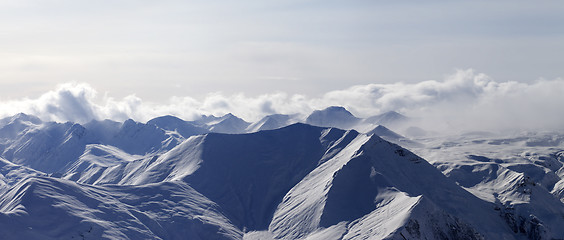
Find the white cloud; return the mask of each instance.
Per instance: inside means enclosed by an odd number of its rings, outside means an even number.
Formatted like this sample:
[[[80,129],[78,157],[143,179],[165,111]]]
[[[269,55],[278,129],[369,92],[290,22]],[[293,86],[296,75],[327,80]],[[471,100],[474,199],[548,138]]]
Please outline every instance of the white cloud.
[[[533,128],[561,128],[564,117],[561,107],[564,103],[564,79],[541,80],[531,83],[509,82],[497,82],[484,74],[478,74],[471,70],[459,70],[454,74],[441,81],[430,80],[412,84],[404,83],[356,85],[344,90],[332,91],[316,98],[300,95],[290,95],[282,92],[252,96],[241,94],[227,95],[220,93],[212,93],[200,100],[188,96],[172,97],[164,104],[143,101],[141,98],[132,95],[119,99],[111,98],[107,93],[100,97],[90,85],[82,83],[70,83],[61,85],[55,90],[47,92],[35,99],[25,99],[0,102],[0,116],[8,116],[21,112],[32,114],[45,120],[86,122],[92,119],[106,119],[123,120],[130,118],[140,121],[146,121],[154,117],[170,114],[189,120],[197,119],[201,114],[218,116],[231,112],[249,121],[257,120],[266,115],[276,113],[308,115],[311,111],[334,105],[344,106],[360,117],[366,117],[388,111],[393,110],[422,119],[427,128],[444,129],[488,129],[504,127]]]
[[[97,109],[99,107],[92,102],[96,95],[96,91],[86,84],[69,84],[60,85],[56,90],[47,92],[36,99],[27,99],[10,101],[1,103],[0,107],[2,115],[11,115],[19,112],[23,112],[35,115],[43,119],[57,121],[65,121],[84,122],[96,117],[98,112]]]

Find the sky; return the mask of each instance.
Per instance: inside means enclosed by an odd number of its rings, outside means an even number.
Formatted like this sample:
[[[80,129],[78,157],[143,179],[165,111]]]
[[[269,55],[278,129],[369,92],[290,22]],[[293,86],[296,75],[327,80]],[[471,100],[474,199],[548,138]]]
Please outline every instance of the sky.
[[[6,116],[15,112],[26,111],[59,121],[104,118],[149,120],[154,114],[171,113],[192,119],[202,113],[219,114],[235,112],[250,120],[275,112],[306,112],[312,109],[332,105],[345,105],[358,115],[371,115],[387,110],[396,110],[411,114],[419,114],[438,108],[444,116],[453,115],[455,108],[445,107],[445,94],[464,92],[466,108],[472,108],[475,114],[515,108],[516,99],[535,110],[539,106],[563,106],[560,95],[564,73],[564,1],[445,1],[441,0],[423,1],[317,1],[313,0],[261,1],[194,1],[104,0],[96,1],[74,0],[0,0],[0,116]],[[484,99],[495,99],[508,105],[491,107],[485,106]],[[531,93],[544,94],[534,103],[527,102]],[[554,122],[562,119],[551,115],[548,109],[544,113]],[[461,89],[448,90],[453,83],[461,83]],[[41,102],[51,99],[70,102]],[[493,84],[489,87],[482,85],[484,81]],[[537,90],[542,86],[557,88]],[[415,94],[406,93],[404,89],[411,89]],[[527,124],[537,123],[529,118]]]

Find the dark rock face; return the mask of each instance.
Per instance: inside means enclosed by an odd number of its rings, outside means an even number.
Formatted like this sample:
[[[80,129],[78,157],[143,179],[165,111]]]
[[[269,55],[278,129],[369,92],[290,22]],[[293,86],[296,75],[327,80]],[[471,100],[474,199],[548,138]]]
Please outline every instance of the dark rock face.
[[[506,222],[513,232],[522,235],[526,236],[528,239],[532,239],[536,240],[545,239],[546,234],[547,230],[542,223],[537,217],[533,215],[529,215],[528,217],[523,216],[516,212],[514,208],[510,207],[504,207],[500,209],[500,215]]]

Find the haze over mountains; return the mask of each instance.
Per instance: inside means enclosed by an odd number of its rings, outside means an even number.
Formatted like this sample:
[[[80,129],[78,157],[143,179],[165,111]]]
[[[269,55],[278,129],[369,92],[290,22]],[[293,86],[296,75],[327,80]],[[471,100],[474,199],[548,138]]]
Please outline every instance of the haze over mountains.
[[[423,129],[415,129],[410,125],[414,120],[394,111],[363,119],[355,116],[342,107],[330,107],[312,112],[305,120],[296,115],[274,114],[251,124],[230,113],[221,117],[208,116],[196,121],[186,121],[173,116],[157,117],[145,123],[133,121],[91,121],[86,124],[45,122],[34,116],[20,114],[0,120],[0,226],[0,237],[14,239],[108,238],[121,239],[357,239],[558,239],[564,236],[561,226],[564,221],[564,134],[553,132],[500,137],[497,133],[476,132],[453,136],[438,136]],[[406,137],[392,130],[418,134]]]
[[[274,92],[258,95],[211,93],[202,98],[180,95],[172,95],[157,102],[152,102],[134,95],[124,96],[112,96],[110,92],[101,92],[86,83],[74,83],[64,84],[51,91],[21,99],[0,100],[0,118],[12,116],[21,112],[39,117],[46,121],[87,123],[92,120],[100,120],[109,119],[122,122],[130,118],[137,121],[145,122],[159,116],[172,115],[191,121],[200,120],[202,115],[212,115],[220,117],[230,112],[248,122],[256,122],[266,116],[275,114],[298,115],[305,120],[311,112],[333,106],[342,106],[360,118],[367,118],[390,111],[396,111],[421,120],[418,126],[428,130],[447,131],[454,132],[462,130],[485,131],[493,131],[510,129],[561,130],[564,114],[558,110],[564,101],[564,97],[561,93],[564,88],[564,80],[560,78],[554,79],[540,79],[526,83],[503,79],[497,80],[468,68],[467,70],[458,70],[440,79],[406,83],[357,85],[344,89],[337,89],[314,97],[297,93]]]

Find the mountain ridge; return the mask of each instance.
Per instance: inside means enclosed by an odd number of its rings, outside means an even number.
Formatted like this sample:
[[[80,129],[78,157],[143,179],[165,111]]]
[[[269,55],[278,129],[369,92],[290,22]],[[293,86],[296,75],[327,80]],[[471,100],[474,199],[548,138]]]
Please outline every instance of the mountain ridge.
[[[186,235],[196,239],[222,238],[227,239],[438,239],[545,239],[559,237],[558,214],[564,215],[564,204],[557,198],[560,176],[540,173],[536,165],[519,164],[507,165],[503,162],[476,155],[467,155],[464,159],[473,163],[468,165],[453,160],[451,165],[434,165],[410,151],[385,139],[396,140],[401,144],[404,137],[382,126],[377,126],[367,133],[330,127],[314,126],[299,122],[278,128],[237,134],[212,132],[173,116],[165,116],[143,123],[130,120],[124,122],[96,121],[87,124],[40,122],[29,116],[22,115],[3,122],[24,129],[14,136],[13,129],[0,127],[0,151],[9,158],[0,161],[0,224],[13,227],[0,231],[0,237],[17,236],[21,239],[36,238],[41,235],[54,239],[70,237],[179,239]],[[552,160],[541,156],[532,159],[555,172],[562,168],[560,155],[555,153]],[[39,216],[46,214],[54,218],[58,215],[63,223],[60,228],[48,229]],[[493,200],[487,195],[479,193],[478,189],[493,189],[500,195]],[[47,171],[30,156],[39,156],[42,163],[52,163],[54,171]],[[237,119],[233,114],[214,119],[215,124],[227,119]],[[188,130],[201,129],[202,134],[180,130],[188,125]],[[445,141],[441,148],[457,146]],[[178,212],[181,218],[174,218],[171,209]],[[420,152],[424,144],[412,145]],[[190,226],[189,230],[180,226],[181,222]],[[502,199],[520,199],[520,203]],[[440,149],[424,147],[429,151]],[[498,178],[504,185],[495,183]],[[552,207],[542,207],[549,202]]]

